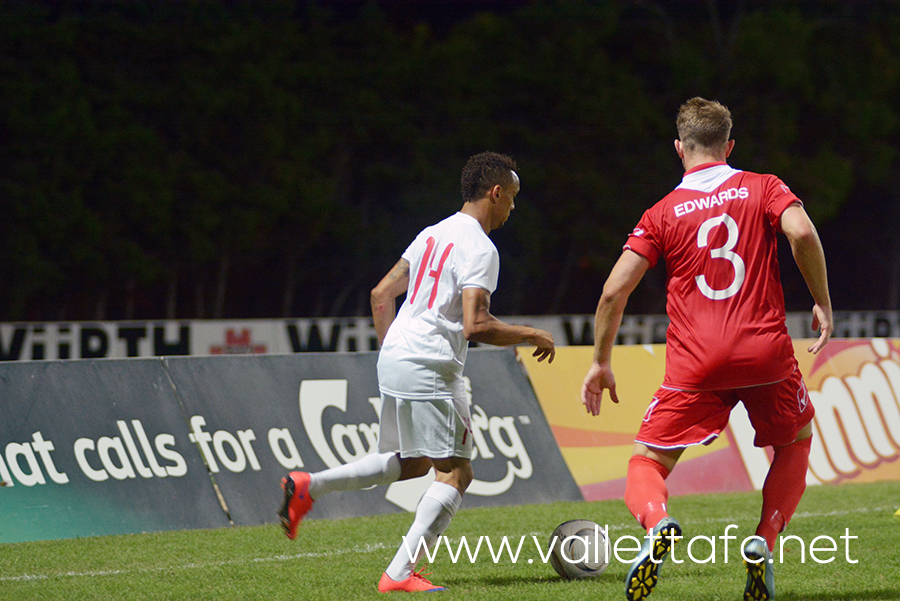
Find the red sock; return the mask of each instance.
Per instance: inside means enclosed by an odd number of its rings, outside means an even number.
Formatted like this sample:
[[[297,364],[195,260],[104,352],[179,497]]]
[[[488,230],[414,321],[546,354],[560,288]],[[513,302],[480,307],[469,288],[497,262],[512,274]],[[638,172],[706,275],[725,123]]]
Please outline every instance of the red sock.
[[[657,461],[645,456],[634,455],[629,460],[624,499],[627,507],[640,524],[648,531],[654,527],[660,520],[668,516],[666,505],[668,497],[668,491],[665,481],[670,471]]]
[[[755,533],[765,539],[770,551],[774,549],[778,534],[783,531],[793,515],[806,488],[806,480],[811,444],[811,437],[774,449],[774,457],[763,487],[763,502],[760,522]]]

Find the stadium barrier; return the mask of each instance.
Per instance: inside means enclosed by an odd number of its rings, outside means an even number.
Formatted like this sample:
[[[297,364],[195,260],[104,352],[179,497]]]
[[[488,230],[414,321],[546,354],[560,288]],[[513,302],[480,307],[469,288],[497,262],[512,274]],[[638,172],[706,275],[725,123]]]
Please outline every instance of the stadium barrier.
[[[816,413],[807,483],[813,485],[900,479],[900,339],[834,339],[816,356],[806,352],[813,340],[795,340],[793,346]],[[628,459],[643,415],[664,376],[665,345],[643,345],[614,347],[613,361],[620,404],[614,404],[605,395],[600,417],[589,416],[580,402],[580,386],[593,357],[591,347],[559,348],[551,370],[542,369],[523,349],[519,352],[566,463],[586,500],[623,498]],[[753,447],[753,432],[745,411],[738,404],[724,433],[709,445],[688,448],[667,481],[671,495],[758,490],[762,487],[771,459],[770,451]]]
[[[165,530],[277,523],[276,511],[281,502],[280,477],[293,469],[316,471],[351,461],[375,449],[380,402],[375,375],[376,352],[176,358],[10,362],[0,364],[3,411],[0,428],[0,543]],[[472,413],[475,479],[464,502],[469,507],[575,500],[583,498],[565,465],[524,370],[512,350],[472,349],[466,369]],[[368,490],[333,494],[313,508],[309,518],[336,518],[412,510],[431,480],[423,478]]]
[[[275,511],[281,499],[276,482],[286,470],[316,470],[349,462],[374,448],[379,401],[374,375],[375,352],[251,356],[72,361],[7,362],[0,365],[3,415],[0,421],[0,542],[276,522]],[[613,357],[621,404],[606,403],[599,419],[586,415],[579,399],[580,384],[592,358],[589,347],[559,348],[554,364],[536,363],[527,349],[505,350],[472,349],[466,370],[471,396],[476,479],[466,499],[466,507],[566,500],[622,498],[628,459],[643,412],[663,378],[665,345],[616,346]],[[832,340],[817,357],[806,353],[810,340],[795,340],[795,351],[816,411],[808,484],[900,480],[900,340],[896,339]],[[746,413],[738,405],[725,432],[709,446],[689,448],[668,481],[672,495],[761,489],[772,455],[754,447]],[[315,507],[310,518],[336,518],[413,509],[428,479],[364,491],[335,494]]]
[[[370,317],[341,318],[227,320],[193,320],[0,323],[0,361],[149,357],[158,356],[204,356],[234,354],[277,354],[319,352],[351,352],[377,350],[377,337]],[[839,312],[835,313],[835,338],[900,338],[900,311]],[[560,315],[555,316],[522,316],[502,317],[506,322],[542,328],[552,333],[557,346],[593,345],[593,315]],[[617,344],[655,344],[664,342],[668,319],[665,315],[626,315],[619,329]],[[810,329],[810,313],[787,313],[788,333],[795,339],[812,337],[816,334]]]

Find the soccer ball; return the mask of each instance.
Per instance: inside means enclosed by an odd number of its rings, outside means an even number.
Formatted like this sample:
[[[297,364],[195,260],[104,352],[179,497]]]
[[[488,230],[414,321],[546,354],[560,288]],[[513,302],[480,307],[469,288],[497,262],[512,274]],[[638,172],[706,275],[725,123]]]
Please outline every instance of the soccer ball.
[[[590,520],[577,519],[564,522],[553,531],[550,540],[550,562],[555,571],[563,578],[568,580],[600,576],[609,565],[609,553],[607,532],[598,524]]]

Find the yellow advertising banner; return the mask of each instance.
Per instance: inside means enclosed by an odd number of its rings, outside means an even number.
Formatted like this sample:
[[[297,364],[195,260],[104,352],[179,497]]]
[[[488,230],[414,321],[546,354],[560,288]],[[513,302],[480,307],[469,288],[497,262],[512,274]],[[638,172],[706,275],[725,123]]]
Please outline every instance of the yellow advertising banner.
[[[900,479],[900,339],[833,339],[817,356],[806,352],[812,340],[794,340],[795,353],[816,411],[808,480],[809,485]],[[565,461],[586,500],[621,498],[634,437],[644,414],[664,376],[666,345],[616,346],[613,355],[619,405],[605,396],[600,417],[589,416],[580,401],[580,385],[593,357],[591,347],[559,347],[553,366],[539,365],[526,348],[518,351]],[[671,495],[713,492],[747,491],[761,488],[771,460],[771,450],[753,447],[753,430],[741,404],[733,410],[729,427],[709,445],[688,447],[667,481]]]

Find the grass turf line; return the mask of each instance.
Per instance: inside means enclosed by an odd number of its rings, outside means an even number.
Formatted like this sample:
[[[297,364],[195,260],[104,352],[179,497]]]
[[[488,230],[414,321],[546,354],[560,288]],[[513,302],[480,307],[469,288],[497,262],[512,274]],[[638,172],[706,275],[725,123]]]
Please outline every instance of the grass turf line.
[[[374,588],[412,519],[411,513],[331,521],[313,520],[303,524],[294,543],[287,540],[276,525],[100,537],[0,545],[0,600],[191,599],[339,600],[354,599],[385,599]],[[896,482],[809,487],[786,534],[801,538],[787,540],[783,556],[776,555],[776,589],[778,601],[872,601],[900,599],[900,519],[892,517],[900,502],[900,487]],[[473,564],[464,553],[454,565],[444,546],[429,569],[433,582],[450,588],[440,598],[494,601],[521,601],[589,598],[593,600],[623,599],[623,579],[629,565],[613,560],[603,577],[586,581],[563,582],[541,557],[530,537],[536,536],[545,549],[554,526],[568,519],[585,518],[610,526],[610,539],[643,534],[620,500],[588,503],[563,503],[484,509],[461,509],[446,533],[455,554],[464,535],[473,552],[479,536],[490,537],[495,546],[506,535],[515,549],[521,536],[526,538],[515,564],[506,550],[496,563],[484,544]],[[684,527],[685,541],[694,538],[692,555],[706,564],[690,560],[685,543],[676,547],[672,557],[684,563],[667,561],[651,600],[711,601],[740,599],[746,577],[739,555],[740,540],[753,533],[760,506],[759,492],[673,497],[669,509]],[[835,558],[828,563],[817,563],[810,557],[810,542],[826,535],[838,544],[832,552],[826,539],[818,540],[818,559]],[[726,564],[720,540],[728,524],[736,524]],[[850,564],[846,559],[846,528],[855,539],[849,539]],[[714,556],[709,539],[716,543]]]

